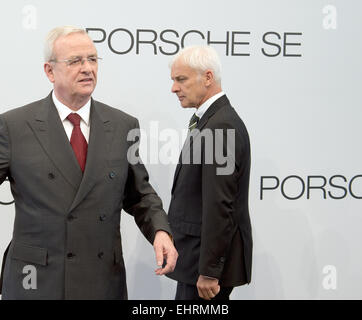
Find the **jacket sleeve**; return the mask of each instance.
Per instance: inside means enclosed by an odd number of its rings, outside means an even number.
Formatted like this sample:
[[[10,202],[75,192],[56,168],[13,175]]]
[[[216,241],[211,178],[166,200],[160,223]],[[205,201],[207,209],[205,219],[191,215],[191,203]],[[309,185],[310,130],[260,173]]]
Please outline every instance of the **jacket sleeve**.
[[[240,168],[238,161],[240,158],[240,150],[242,147],[242,142],[235,129],[231,127],[229,123],[219,123],[214,125],[211,129],[213,136],[213,148],[203,145],[202,149],[204,153],[202,161],[202,218],[201,241],[199,264],[199,274],[220,279],[232,240],[233,234],[237,227],[237,223],[235,217],[235,201],[238,190],[238,179]],[[208,155],[212,163],[208,163],[207,159]],[[221,159],[225,160],[225,165],[221,164]],[[214,153],[210,158],[210,152]]]
[[[128,175],[125,188],[125,193],[123,203],[123,209],[128,213],[132,215],[141,231],[151,244],[154,242],[155,233],[159,230],[163,230],[167,232],[171,235],[171,231],[168,223],[167,216],[163,208],[161,200],[149,182],[149,176],[147,171],[139,156],[139,151],[138,147],[140,141],[139,124],[137,119],[134,128],[139,140],[131,146],[129,146],[129,151],[133,149],[133,156],[128,155]]]
[[[3,115],[0,115],[0,183],[1,185],[8,175],[9,170],[10,158],[10,149],[9,136],[7,126],[5,121]]]

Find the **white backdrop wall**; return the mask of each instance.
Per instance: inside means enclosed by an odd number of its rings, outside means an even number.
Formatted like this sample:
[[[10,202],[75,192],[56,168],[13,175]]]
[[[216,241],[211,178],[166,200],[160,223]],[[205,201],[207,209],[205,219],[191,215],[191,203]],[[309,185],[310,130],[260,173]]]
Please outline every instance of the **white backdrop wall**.
[[[182,44],[210,44],[219,52],[223,66],[223,88],[249,130],[252,149],[252,166],[250,188],[250,209],[254,240],[252,284],[234,289],[231,298],[236,299],[362,299],[362,270],[361,229],[362,165],[362,92],[360,88],[362,78],[361,1],[355,0],[235,0],[222,2],[211,0],[173,2],[157,0],[145,1],[69,1],[18,0],[11,2],[2,1],[0,16],[1,42],[0,113],[44,97],[50,92],[51,86],[44,74],[42,51],[45,34],[54,26],[69,24],[89,28],[99,54],[103,59],[99,68],[98,84],[94,98],[136,116],[145,132],[142,153],[153,185],[168,209],[175,164],[150,163],[150,145],[160,149],[164,143],[151,134],[152,126],[158,126],[158,131],[172,127],[182,133],[193,111],[182,109],[170,90],[171,85],[168,63]],[[130,299],[174,299],[175,281],[154,276],[155,260],[152,247],[142,236],[131,217],[122,211],[122,238]],[[4,251],[11,238],[14,218],[14,205],[0,205],[0,252]],[[0,188],[0,201],[5,202],[13,200],[6,181]]]

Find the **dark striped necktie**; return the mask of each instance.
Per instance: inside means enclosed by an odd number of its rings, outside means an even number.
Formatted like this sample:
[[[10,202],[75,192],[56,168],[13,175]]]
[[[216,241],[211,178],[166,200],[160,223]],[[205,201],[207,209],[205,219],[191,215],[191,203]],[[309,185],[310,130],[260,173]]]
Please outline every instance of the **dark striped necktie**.
[[[188,128],[190,131],[194,129],[197,125],[200,119],[197,115],[196,117],[196,113],[195,115],[194,113],[189,123],[189,127]]]

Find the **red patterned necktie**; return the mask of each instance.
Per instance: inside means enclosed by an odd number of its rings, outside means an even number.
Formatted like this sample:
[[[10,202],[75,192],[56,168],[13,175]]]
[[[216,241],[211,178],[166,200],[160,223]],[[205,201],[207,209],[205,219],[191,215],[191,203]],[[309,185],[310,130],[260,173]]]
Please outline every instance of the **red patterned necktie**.
[[[72,132],[70,142],[81,169],[83,173],[84,172],[86,161],[87,151],[88,145],[86,140],[81,130],[80,126],[80,122],[81,118],[78,114],[74,113],[70,113],[67,118],[73,125],[74,126]]]

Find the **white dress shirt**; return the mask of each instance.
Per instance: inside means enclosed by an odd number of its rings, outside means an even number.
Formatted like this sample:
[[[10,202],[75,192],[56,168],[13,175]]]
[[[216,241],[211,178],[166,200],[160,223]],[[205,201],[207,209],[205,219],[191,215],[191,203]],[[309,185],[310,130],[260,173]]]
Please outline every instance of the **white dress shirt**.
[[[73,128],[73,124],[66,117],[71,113],[77,113],[81,117],[80,126],[82,132],[88,144],[90,128],[90,107],[91,99],[83,106],[77,111],[73,111],[68,107],[63,104],[57,99],[53,90],[52,94],[52,98],[55,105],[57,109],[65,131],[70,142],[70,140]]]
[[[211,105],[213,103],[222,96],[226,94],[222,91],[221,92],[211,97],[207,100],[198,108],[197,109],[195,113],[197,117],[199,117],[200,120],[203,115],[204,115],[207,110]]]

